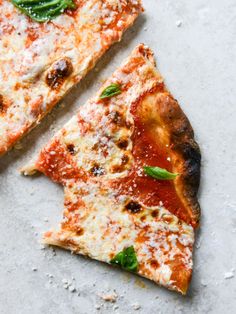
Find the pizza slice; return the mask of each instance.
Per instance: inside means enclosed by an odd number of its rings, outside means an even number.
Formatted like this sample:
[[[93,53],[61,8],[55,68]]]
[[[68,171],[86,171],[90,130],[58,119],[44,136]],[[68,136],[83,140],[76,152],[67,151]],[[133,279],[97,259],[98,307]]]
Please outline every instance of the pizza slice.
[[[175,100],[167,90],[160,74],[156,69],[152,51],[147,46],[140,44],[123,64],[104,85],[96,96],[79,109],[78,114],[71,119],[40,153],[36,160],[21,170],[26,175],[39,171],[50,177],[54,181],[63,185],[65,190],[64,217],[59,229],[46,232],[44,236],[45,243],[62,247],[97,260],[116,265],[150,279],[168,288],[186,294],[192,271],[192,255],[194,240],[194,229],[199,225],[200,209],[197,199],[200,171],[200,151],[194,139],[193,131],[188,120]]]
[[[123,33],[134,21],[142,10],[141,0],[66,0],[49,1],[41,0],[28,1],[22,0],[0,0],[0,7],[0,143],[0,155],[6,152],[15,142],[36,125],[54,106],[70,88],[80,81],[109,47],[115,42],[120,40]]]

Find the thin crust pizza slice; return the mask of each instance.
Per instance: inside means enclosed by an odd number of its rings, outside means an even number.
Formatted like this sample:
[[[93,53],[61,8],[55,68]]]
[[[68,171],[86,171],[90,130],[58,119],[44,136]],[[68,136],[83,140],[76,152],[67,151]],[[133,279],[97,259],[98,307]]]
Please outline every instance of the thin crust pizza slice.
[[[96,62],[113,43],[119,41],[124,31],[132,24],[142,10],[141,0],[72,0],[46,1],[0,0],[0,138],[0,155],[4,153],[19,139],[37,124],[74,85],[80,81]],[[62,10],[58,11],[58,4],[68,5],[74,9]],[[54,19],[48,21],[50,17]],[[36,21],[31,18],[36,18]]]
[[[97,260],[116,265],[150,279],[168,288],[186,294],[192,271],[192,255],[194,240],[194,230],[199,224],[200,211],[197,199],[200,171],[200,151],[194,139],[193,131],[188,120],[175,100],[167,90],[160,74],[156,69],[152,51],[147,46],[140,44],[93,98],[80,108],[77,115],[73,117],[40,153],[36,160],[21,170],[27,175],[39,171],[50,177],[54,181],[63,185],[65,190],[64,217],[59,229],[46,232],[44,236],[45,243],[62,247]]]

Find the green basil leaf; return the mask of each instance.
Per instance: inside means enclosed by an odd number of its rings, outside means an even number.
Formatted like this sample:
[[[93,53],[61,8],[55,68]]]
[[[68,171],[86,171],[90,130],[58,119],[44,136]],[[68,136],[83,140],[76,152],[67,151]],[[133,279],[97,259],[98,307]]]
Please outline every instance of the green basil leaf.
[[[172,173],[168,171],[165,169],[158,167],[145,166],[144,168],[144,172],[148,175],[156,179],[163,180],[172,180],[176,178],[179,174],[177,173]]]
[[[100,99],[103,99],[113,97],[113,96],[121,94],[121,87],[120,85],[116,83],[112,83],[112,84],[105,88],[101,94],[100,97]]]
[[[110,263],[114,265],[118,265],[124,269],[133,272],[137,272],[138,268],[138,263],[135,251],[133,246],[129,246],[131,247],[126,248],[122,251],[117,254],[110,262]]]
[[[33,19],[34,20],[38,22],[44,22],[55,18],[59,15],[63,13],[66,9],[75,9],[76,5],[73,0],[11,0],[12,3],[22,12]]]

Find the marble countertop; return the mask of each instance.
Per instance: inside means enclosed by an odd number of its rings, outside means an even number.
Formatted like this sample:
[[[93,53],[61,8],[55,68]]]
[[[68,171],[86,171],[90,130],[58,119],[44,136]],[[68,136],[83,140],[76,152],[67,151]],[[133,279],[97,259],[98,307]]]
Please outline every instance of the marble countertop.
[[[182,0],[142,0],[146,11],[126,33],[122,41],[112,47],[97,65],[77,87],[73,89],[43,122],[17,145],[18,149],[14,149],[0,159],[0,219],[1,223],[0,242],[0,313],[5,314],[104,313],[141,313],[145,314],[162,313],[225,313],[236,313],[236,158],[236,0],[198,0],[194,1]],[[193,279],[188,295],[184,297],[160,287],[149,281],[97,262],[58,249],[44,248],[40,245],[41,233],[60,221],[63,204],[63,189],[42,175],[30,178],[22,177],[16,170],[28,161],[47,141],[98,88],[103,80],[108,77],[139,42],[145,42],[154,50],[159,68],[170,90],[178,100],[191,122],[202,151],[202,178],[199,196],[202,209],[202,219],[195,246]],[[114,293],[118,296],[116,302],[106,302],[100,297]]]

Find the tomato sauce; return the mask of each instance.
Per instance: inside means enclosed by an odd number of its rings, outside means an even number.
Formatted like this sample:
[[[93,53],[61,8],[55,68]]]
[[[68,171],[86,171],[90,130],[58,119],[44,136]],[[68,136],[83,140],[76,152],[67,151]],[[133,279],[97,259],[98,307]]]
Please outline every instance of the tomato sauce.
[[[134,132],[132,137],[133,147],[133,152],[134,163],[132,168],[127,176],[117,180],[113,183],[119,194],[131,195],[135,199],[139,200],[147,206],[158,206],[163,204],[165,208],[186,222],[191,223],[190,218],[176,191],[173,180],[158,180],[143,173],[143,166],[157,166],[166,169],[172,173],[172,167],[171,162],[167,159],[169,156],[168,152],[169,148],[155,138],[153,133],[148,126],[143,123],[136,113],[133,113],[134,121]]]

